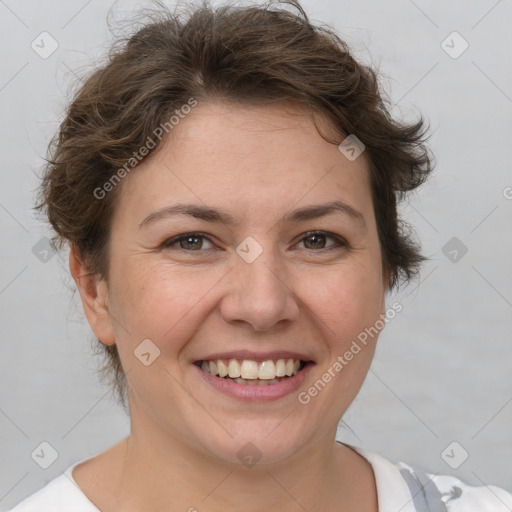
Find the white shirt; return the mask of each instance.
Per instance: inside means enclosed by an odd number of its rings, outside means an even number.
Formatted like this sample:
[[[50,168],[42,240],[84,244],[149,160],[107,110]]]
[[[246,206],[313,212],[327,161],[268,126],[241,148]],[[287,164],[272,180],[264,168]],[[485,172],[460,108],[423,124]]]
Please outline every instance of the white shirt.
[[[378,454],[369,452],[361,448],[346,444],[370,462],[376,479],[379,512],[512,512],[512,493],[494,486],[485,486],[477,487],[469,486],[453,476],[427,474],[402,462],[394,464]],[[72,476],[73,467],[93,457],[88,457],[72,465],[60,476],[52,480],[41,489],[29,496],[8,512],[101,512],[80,489]]]

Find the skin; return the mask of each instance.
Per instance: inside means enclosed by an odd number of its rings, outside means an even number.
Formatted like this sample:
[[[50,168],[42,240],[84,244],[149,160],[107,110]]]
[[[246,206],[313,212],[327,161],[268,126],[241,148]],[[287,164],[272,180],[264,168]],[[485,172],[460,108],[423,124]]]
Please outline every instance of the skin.
[[[108,283],[96,275],[88,275],[80,254],[73,248],[69,264],[78,286],[88,321],[96,337],[105,344],[117,344],[129,385],[131,434],[115,446],[77,467],[72,475],[87,496],[103,511],[207,510],[211,512],[277,510],[288,511],[378,511],[374,475],[368,462],[348,447],[334,443],[338,422],[359,391],[369,369],[378,337],[374,337],[306,406],[298,402],[296,392],[272,402],[245,402],[223,395],[199,378],[191,362],[218,351],[241,349],[260,351],[283,349],[307,354],[316,363],[300,390],[306,390],[330,368],[338,356],[346,352],[357,335],[384,315],[388,278],[384,277],[365,153],[351,162],[320,136],[308,112],[292,105],[249,107],[220,101],[200,104],[172,130],[170,137],[122,182],[122,192],[112,220]],[[153,211],[180,202],[208,205],[229,212],[238,223],[231,227],[180,214],[138,226]],[[364,224],[340,212],[293,224],[281,219],[296,207],[342,200],[363,214]],[[146,367],[132,354],[143,339],[150,339],[160,349],[160,356]],[[250,235],[264,250],[250,265],[236,253],[237,246]],[[257,464],[249,468],[241,464],[236,453],[249,441],[262,453]],[[200,241],[161,246],[174,236],[196,232],[208,235]],[[306,233],[315,230],[327,232],[316,244]],[[331,234],[344,238],[349,246],[338,246]],[[329,124],[317,115],[315,120],[329,130]]]

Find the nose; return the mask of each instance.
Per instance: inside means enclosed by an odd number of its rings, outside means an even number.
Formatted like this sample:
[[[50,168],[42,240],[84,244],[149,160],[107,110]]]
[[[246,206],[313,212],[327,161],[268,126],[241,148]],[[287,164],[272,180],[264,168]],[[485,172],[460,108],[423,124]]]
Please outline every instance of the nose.
[[[255,261],[249,263],[237,255],[233,270],[229,277],[228,291],[221,302],[220,309],[223,319],[229,323],[244,323],[250,325],[254,331],[267,331],[279,325],[297,320],[299,313],[299,308],[292,280],[283,265],[268,247]]]

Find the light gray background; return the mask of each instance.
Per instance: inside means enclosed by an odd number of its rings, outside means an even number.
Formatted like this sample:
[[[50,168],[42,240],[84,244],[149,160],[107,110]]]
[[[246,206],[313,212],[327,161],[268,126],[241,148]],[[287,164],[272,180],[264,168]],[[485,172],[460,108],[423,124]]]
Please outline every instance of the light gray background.
[[[379,66],[384,75],[383,84],[395,105],[394,112],[410,119],[420,110],[431,122],[433,134],[431,145],[438,162],[435,176],[401,208],[406,219],[413,224],[430,261],[424,265],[420,279],[388,301],[400,300],[404,309],[382,332],[374,363],[362,390],[340,424],[339,438],[395,460],[401,460],[434,473],[452,474],[476,486],[489,482],[512,490],[512,271],[512,199],[511,141],[512,137],[511,0],[451,1],[372,0],[360,1],[310,0],[303,3],[310,17],[333,25],[361,59]],[[44,263],[32,253],[33,246],[50,231],[30,211],[46,145],[57,128],[68,97],[69,81],[106,51],[111,37],[105,19],[111,3],[98,0],[57,2],[0,0],[0,87],[2,167],[0,173],[1,266],[0,271],[1,352],[0,423],[0,508],[4,511],[63,472],[72,463],[102,451],[129,434],[128,418],[110,397],[109,390],[98,383],[94,372],[100,360],[91,356],[91,333],[72,290],[65,251]],[[44,440],[58,451],[58,459],[45,471],[35,463],[30,454]],[[43,31],[48,31],[60,46],[45,60],[31,48],[31,42]],[[457,441],[470,455],[458,469],[452,469],[440,455],[451,442]],[[470,44],[468,50],[454,60],[440,45],[455,30]],[[468,248],[467,254],[454,263],[443,252],[443,247],[454,235]],[[118,1],[116,19],[130,14],[138,2]],[[456,51],[461,44],[452,38],[447,41]]]

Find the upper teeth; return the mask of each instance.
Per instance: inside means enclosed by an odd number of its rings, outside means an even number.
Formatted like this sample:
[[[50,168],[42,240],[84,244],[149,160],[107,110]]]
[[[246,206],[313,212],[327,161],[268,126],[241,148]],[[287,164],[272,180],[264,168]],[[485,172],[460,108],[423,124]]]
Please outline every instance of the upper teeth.
[[[271,380],[277,377],[292,376],[299,372],[300,360],[288,359],[278,359],[277,361],[269,360],[258,363],[252,360],[242,360],[241,364],[235,359],[230,359],[227,365],[224,361],[219,359],[215,361],[202,361],[201,368],[205,371],[221,377],[229,376],[231,378],[256,379]]]

